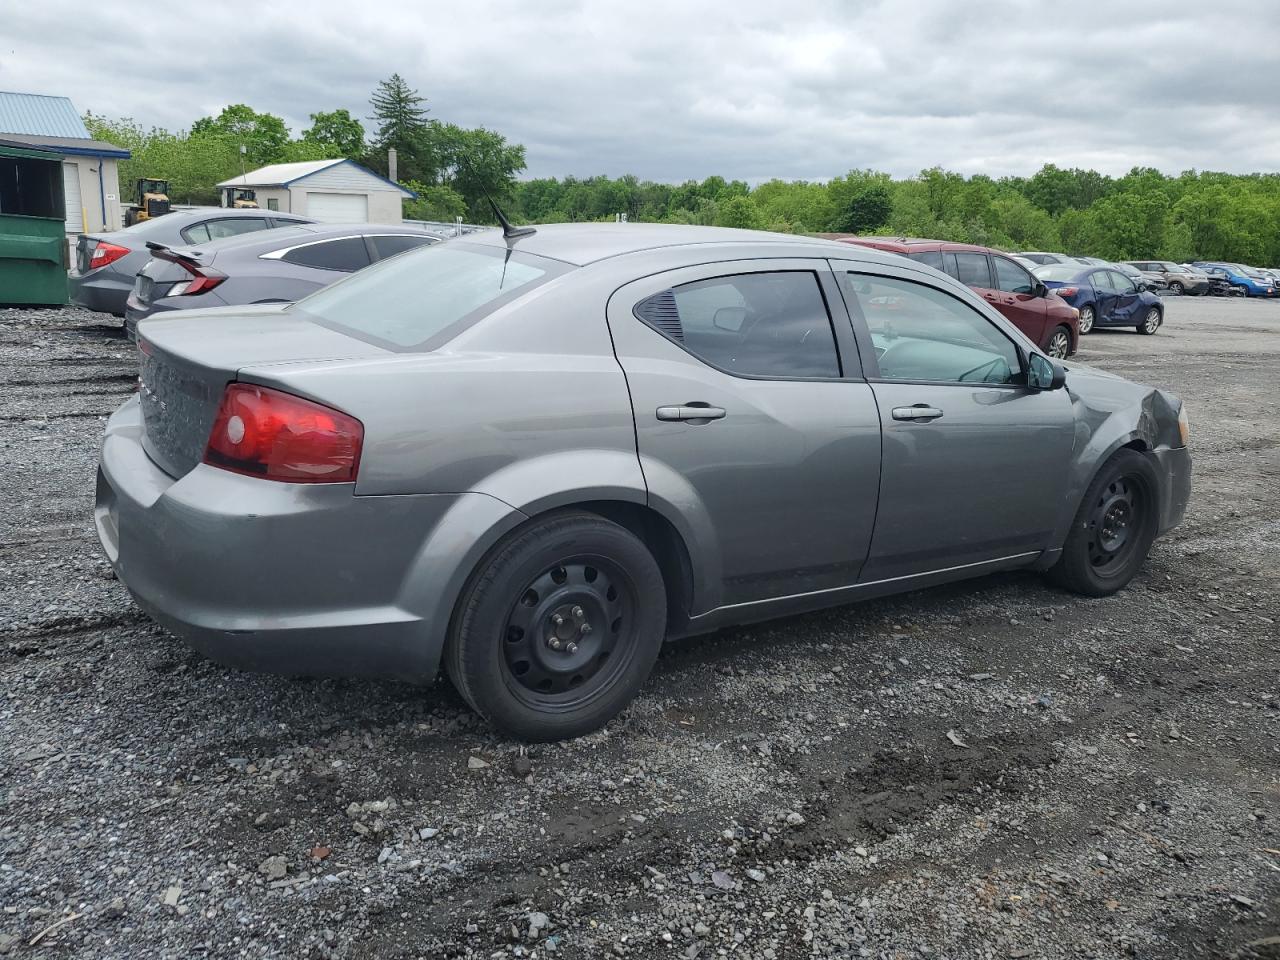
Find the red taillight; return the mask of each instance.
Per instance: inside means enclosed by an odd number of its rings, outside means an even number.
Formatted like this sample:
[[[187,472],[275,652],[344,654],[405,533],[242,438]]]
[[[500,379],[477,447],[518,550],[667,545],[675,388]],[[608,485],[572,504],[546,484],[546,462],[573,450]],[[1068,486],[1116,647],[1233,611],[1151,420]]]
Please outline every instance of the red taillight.
[[[1071,297],[1078,293],[1078,288],[1073,286],[1063,286],[1065,287],[1051,288],[1051,292],[1052,292],[1063,298]]]
[[[226,388],[210,434],[204,458],[206,464],[239,473],[271,480],[298,483],[326,483],[355,482],[363,440],[363,426],[358,420],[342,412],[284,392],[251,384],[231,383]]]
[[[125,256],[131,252],[129,248],[99,240],[92,252],[89,265],[89,269],[96,269],[107,265]]]

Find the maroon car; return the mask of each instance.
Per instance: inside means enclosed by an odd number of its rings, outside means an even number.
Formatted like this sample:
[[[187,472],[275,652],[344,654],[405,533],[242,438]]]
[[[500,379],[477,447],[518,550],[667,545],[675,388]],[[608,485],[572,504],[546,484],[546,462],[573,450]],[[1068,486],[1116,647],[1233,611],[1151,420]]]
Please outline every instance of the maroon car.
[[[923,239],[865,237],[841,238],[841,242],[866,246],[902,255],[947,273],[975,290],[1012,322],[1049,356],[1062,359],[1076,352],[1079,338],[1078,312],[1008,256],[992,249],[976,245]]]

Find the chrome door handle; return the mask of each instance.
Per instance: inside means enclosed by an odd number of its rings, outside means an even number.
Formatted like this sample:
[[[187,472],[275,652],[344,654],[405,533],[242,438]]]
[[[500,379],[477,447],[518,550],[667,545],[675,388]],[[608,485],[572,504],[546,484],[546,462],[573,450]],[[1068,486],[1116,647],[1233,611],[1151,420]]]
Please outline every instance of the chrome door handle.
[[[700,402],[692,402],[683,405],[661,406],[656,409],[655,414],[658,421],[671,422],[687,422],[697,424],[705,423],[723,418],[727,415],[725,409]]]
[[[927,422],[943,417],[943,411],[939,409],[922,404],[906,407],[897,407],[892,409],[892,418],[898,421],[921,422]]]

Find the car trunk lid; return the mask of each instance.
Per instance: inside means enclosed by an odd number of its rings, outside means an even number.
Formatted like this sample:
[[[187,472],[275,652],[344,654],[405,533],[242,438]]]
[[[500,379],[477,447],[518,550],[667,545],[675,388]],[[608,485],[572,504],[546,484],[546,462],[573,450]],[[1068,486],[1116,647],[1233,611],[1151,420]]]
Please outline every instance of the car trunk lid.
[[[200,463],[223,392],[244,367],[283,362],[312,362],[384,356],[386,351],[285,312],[282,304],[239,308],[235,313],[196,311],[185,312],[179,317],[150,319],[139,325],[140,381],[139,389],[144,425],[143,447],[152,460],[174,478],[182,477]]]

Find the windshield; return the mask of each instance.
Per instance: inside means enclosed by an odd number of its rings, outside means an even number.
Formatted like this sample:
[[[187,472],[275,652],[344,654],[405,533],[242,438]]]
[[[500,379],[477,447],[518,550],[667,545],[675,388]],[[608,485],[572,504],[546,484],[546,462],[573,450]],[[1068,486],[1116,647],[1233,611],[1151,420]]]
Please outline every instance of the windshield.
[[[542,282],[569,270],[566,264],[503,249],[456,243],[442,243],[396,256],[320,290],[289,308],[320,324],[394,350],[436,348],[471,323]]]
[[[1051,264],[1039,267],[1034,272],[1035,276],[1042,280],[1058,282],[1064,282],[1072,279],[1082,272],[1080,266],[1074,265]]]

